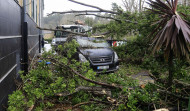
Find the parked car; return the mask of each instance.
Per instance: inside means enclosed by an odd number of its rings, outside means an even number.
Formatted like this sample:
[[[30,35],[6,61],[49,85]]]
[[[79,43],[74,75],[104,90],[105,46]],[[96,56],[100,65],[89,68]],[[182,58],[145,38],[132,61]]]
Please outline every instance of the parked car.
[[[54,34],[55,37],[52,42],[53,47],[54,46],[57,46],[61,44],[64,44],[66,42],[67,38],[71,33],[62,31],[56,31],[54,32],[55,36]],[[55,28],[58,29],[68,31],[78,33],[85,33],[85,30],[83,26],[81,25],[59,25]]]
[[[56,47],[61,44],[64,44],[67,38],[53,38],[51,44]]]
[[[73,40],[77,40],[76,41],[79,45],[76,56],[78,56],[78,60],[81,62],[85,62],[89,61],[91,68],[98,73],[101,73],[105,71],[106,73],[111,72],[113,72],[119,69],[119,67],[118,56],[116,52],[111,49],[109,45],[106,41],[102,39],[98,39],[89,37],[82,37],[76,36],[78,37],[72,37],[72,38],[68,40],[68,42]]]
[[[48,41],[44,41],[44,44],[48,44]]]

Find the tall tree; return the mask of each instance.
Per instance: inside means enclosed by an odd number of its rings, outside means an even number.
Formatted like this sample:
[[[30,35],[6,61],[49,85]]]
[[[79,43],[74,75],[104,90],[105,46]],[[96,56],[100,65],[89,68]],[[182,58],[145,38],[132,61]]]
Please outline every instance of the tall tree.
[[[141,12],[143,8],[145,0],[122,0],[124,6],[126,10],[126,11],[133,12],[137,12],[137,11]]]

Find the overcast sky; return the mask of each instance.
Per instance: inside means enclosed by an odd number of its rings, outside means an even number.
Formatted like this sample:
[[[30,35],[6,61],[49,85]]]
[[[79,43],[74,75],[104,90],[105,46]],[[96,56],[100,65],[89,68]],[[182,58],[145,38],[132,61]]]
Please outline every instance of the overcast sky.
[[[50,13],[54,11],[68,11],[72,9],[73,10],[87,10],[92,8],[87,7],[71,2],[67,0],[44,0],[45,4],[45,8],[44,13],[45,17],[48,13]],[[75,0],[77,1],[85,3],[92,5],[94,5],[100,7],[104,9],[110,10],[111,9],[111,5],[113,2],[116,3],[121,6],[122,4],[122,0]]]

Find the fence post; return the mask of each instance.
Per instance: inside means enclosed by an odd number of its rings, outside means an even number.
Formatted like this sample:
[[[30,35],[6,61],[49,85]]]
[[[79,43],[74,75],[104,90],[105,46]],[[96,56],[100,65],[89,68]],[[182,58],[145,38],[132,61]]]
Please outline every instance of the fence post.
[[[39,30],[39,53],[41,53],[41,47],[42,49],[41,45],[42,47],[41,35],[41,34]]]
[[[188,109],[188,111],[190,111],[190,96],[189,98]]]
[[[25,76],[28,72],[28,23],[27,22],[23,22],[22,33],[22,62],[21,60],[22,67],[23,72],[24,70],[24,74]]]
[[[23,0],[22,16],[22,34],[21,45],[22,43],[21,48],[21,56],[22,54],[21,63],[21,70],[24,71],[24,75],[26,75],[28,72],[28,24],[26,18],[26,0]]]

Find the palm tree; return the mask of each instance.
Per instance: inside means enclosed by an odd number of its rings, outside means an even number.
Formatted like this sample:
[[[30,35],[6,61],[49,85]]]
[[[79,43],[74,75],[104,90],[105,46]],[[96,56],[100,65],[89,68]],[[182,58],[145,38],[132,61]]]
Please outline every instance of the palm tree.
[[[155,22],[158,24],[158,25],[152,33],[151,35],[154,35],[153,44],[153,53],[160,51],[161,48],[165,49],[164,50],[165,59],[168,61],[169,69],[168,83],[168,87],[172,86],[174,71],[173,58],[176,57],[180,57],[178,58],[184,57],[188,59],[189,58],[190,46],[190,29],[189,22],[183,19],[176,10],[177,10],[177,6],[178,0],[164,0],[166,1],[158,0],[148,0],[148,2],[147,3],[152,7],[147,10],[150,10],[152,13],[160,15],[159,16],[159,20]],[[184,18],[186,17],[185,14],[181,13],[180,13]]]

